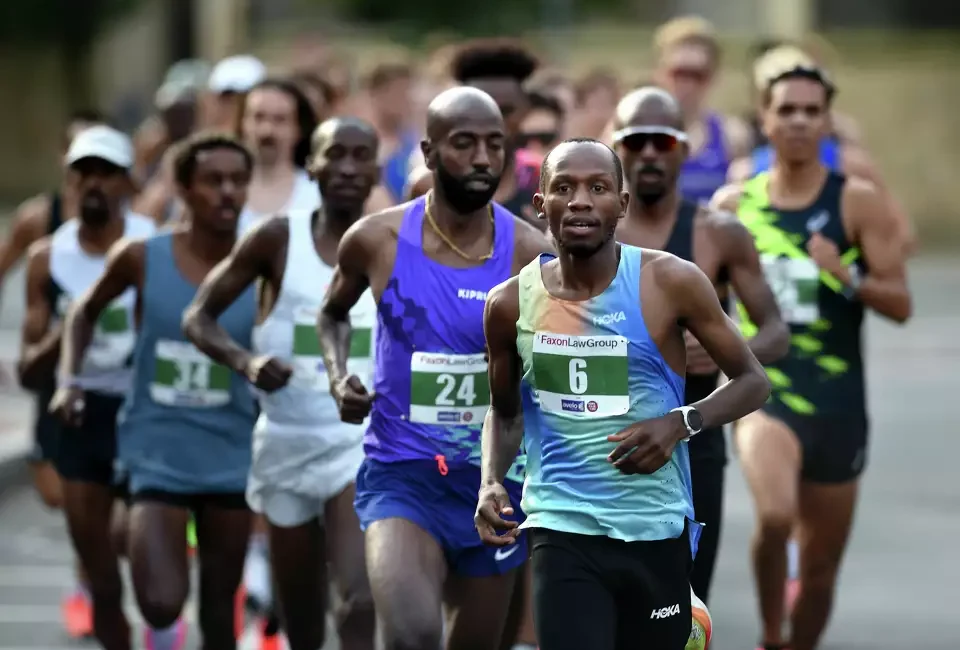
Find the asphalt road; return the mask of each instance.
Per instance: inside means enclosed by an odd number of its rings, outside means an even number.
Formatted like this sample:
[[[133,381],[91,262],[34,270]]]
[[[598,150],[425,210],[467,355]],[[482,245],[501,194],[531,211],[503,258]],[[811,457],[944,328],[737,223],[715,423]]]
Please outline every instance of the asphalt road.
[[[872,319],[868,326],[869,386],[873,426],[870,464],[864,483],[855,531],[846,557],[834,617],[822,648],[833,650],[953,650],[960,640],[960,617],[950,591],[960,580],[960,483],[955,467],[960,454],[960,438],[952,425],[954,400],[960,386],[960,259],[941,258],[916,261],[911,270],[916,317],[905,329]],[[0,498],[0,650],[72,648],[59,630],[59,598],[71,582],[70,554],[61,517],[43,510],[28,487],[22,485],[5,489]],[[714,650],[745,650],[755,647],[758,627],[747,555],[753,525],[751,504],[735,460],[728,469],[727,515],[712,608],[715,627]],[[26,418],[27,404],[21,397],[3,397],[4,421]]]

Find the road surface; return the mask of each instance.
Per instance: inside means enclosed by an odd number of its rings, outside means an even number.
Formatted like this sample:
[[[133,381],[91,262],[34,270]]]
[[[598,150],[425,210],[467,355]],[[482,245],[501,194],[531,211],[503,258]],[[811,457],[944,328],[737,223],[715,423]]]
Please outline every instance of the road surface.
[[[868,326],[869,387],[873,426],[871,455],[856,526],[842,574],[835,615],[822,648],[836,650],[953,650],[960,641],[960,622],[951,589],[960,582],[960,484],[955,467],[960,456],[960,438],[956,431],[954,410],[960,383],[960,259],[939,258],[916,261],[910,272],[916,299],[915,318],[907,328],[900,328],[872,319]],[[0,650],[55,649],[71,647],[59,630],[58,599],[71,580],[70,554],[60,516],[44,512],[27,486],[6,489],[0,505]],[[758,630],[750,574],[747,567],[748,544],[753,525],[751,504],[735,460],[728,469],[727,514],[712,609],[715,625],[714,650],[747,650],[755,646]]]

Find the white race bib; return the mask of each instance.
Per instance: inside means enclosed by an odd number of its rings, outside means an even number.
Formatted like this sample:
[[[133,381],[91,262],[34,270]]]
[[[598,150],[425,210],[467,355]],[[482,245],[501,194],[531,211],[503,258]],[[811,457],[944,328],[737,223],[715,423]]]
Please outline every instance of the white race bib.
[[[213,408],[227,405],[230,401],[231,370],[225,366],[214,362],[188,342],[165,340],[157,340],[155,348],[155,370],[153,379],[150,385],[150,393],[153,400],[159,404],[199,408]]]
[[[820,315],[818,299],[820,279],[820,270],[811,258],[790,258],[766,254],[760,256],[766,280],[776,298],[783,320],[791,324],[809,324],[818,320]]]
[[[480,426],[490,405],[489,387],[487,377],[487,362],[483,353],[464,355],[416,352],[412,355],[411,367],[410,422],[439,425],[467,425]]]
[[[629,411],[630,405],[628,374],[628,340],[621,336],[575,336],[536,331],[533,338],[532,359],[534,382],[541,410],[563,416],[577,418],[601,418],[622,415]]]

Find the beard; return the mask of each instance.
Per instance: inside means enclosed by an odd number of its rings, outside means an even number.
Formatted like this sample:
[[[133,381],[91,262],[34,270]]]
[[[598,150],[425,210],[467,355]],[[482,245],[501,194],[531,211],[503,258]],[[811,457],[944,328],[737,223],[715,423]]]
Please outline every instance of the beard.
[[[667,176],[661,169],[650,166],[645,166],[637,171],[637,180],[634,182],[633,191],[634,196],[643,204],[647,206],[654,205],[667,195],[670,184],[670,180]],[[638,177],[645,174],[655,174],[660,176],[660,181],[655,183],[647,182],[641,182]]]
[[[484,177],[484,180],[493,179],[489,187],[482,190],[474,190],[467,187],[467,183],[477,179],[477,176],[457,177],[450,173],[442,164],[438,162],[436,172],[436,179],[440,192],[443,197],[458,214],[468,214],[480,209],[489,204],[495,194],[500,181],[500,177]]]
[[[85,224],[92,227],[100,227],[104,225],[109,221],[111,214],[109,202],[105,194],[98,190],[90,190],[81,198],[79,216],[80,220]]]

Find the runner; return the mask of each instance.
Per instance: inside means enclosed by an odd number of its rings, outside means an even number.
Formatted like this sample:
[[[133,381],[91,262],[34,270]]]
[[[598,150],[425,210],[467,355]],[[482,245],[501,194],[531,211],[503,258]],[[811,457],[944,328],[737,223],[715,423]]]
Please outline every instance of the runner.
[[[371,413],[364,444],[366,457],[357,478],[356,510],[366,534],[366,557],[378,620],[387,649],[435,650],[442,645],[441,604],[448,608],[446,648],[499,649],[517,568],[526,561],[526,549],[486,550],[472,531],[471,516],[479,484],[479,425],[487,406],[481,303],[489,289],[509,277],[548,245],[540,233],[491,201],[504,167],[506,150],[503,120],[492,98],[477,89],[459,87],[440,93],[430,105],[424,149],[436,188],[425,197],[361,220],[347,232],[339,247],[337,268],[318,325],[331,387],[344,421],[359,423]],[[348,350],[359,338],[347,316],[369,288],[377,304],[375,376],[371,393],[347,365]],[[523,465],[522,455],[512,467],[506,487],[518,496]]]
[[[558,100],[551,96],[537,92],[527,92],[530,107],[519,129],[517,138],[518,156],[524,155],[532,157],[533,167],[539,170],[539,165],[546,153],[562,140],[565,129],[565,115],[563,107]]]
[[[183,224],[148,239],[130,241],[112,252],[105,271],[72,311],[65,326],[61,374],[66,379],[54,400],[61,415],[73,420],[84,399],[74,382],[88,349],[94,326],[117,297],[135,295],[138,334],[133,352],[133,386],[127,397],[119,427],[119,457],[128,475],[131,500],[129,552],[134,589],[143,618],[156,629],[146,631],[145,647],[157,650],[183,648],[186,627],[179,618],[190,589],[186,530],[191,514],[196,518],[200,591],[199,618],[204,648],[234,648],[234,595],[240,583],[250,524],[244,493],[250,462],[254,407],[252,396],[241,376],[231,376],[231,368],[209,360],[184,339],[180,324],[182,313],[194,297],[197,286],[215,265],[227,257],[235,242],[239,211],[244,202],[252,165],[251,155],[239,142],[225,136],[199,134],[179,145],[174,166],[186,212]],[[255,319],[255,297],[252,289],[225,312],[220,322],[234,339],[248,346]]]
[[[752,146],[752,137],[748,126],[738,118],[722,115],[708,108],[707,98],[720,69],[721,47],[712,25],[700,17],[688,16],[675,19],[660,27],[655,37],[657,59],[656,82],[677,97],[686,118],[685,130],[689,135],[689,154],[682,167],[679,183],[682,196],[693,201],[707,201],[726,181],[728,167],[731,161],[747,154]]]
[[[63,485],[62,496],[71,542],[84,569],[92,607],[93,634],[106,650],[129,650],[129,629],[122,608],[122,586],[111,523],[118,486],[113,469],[116,456],[116,417],[131,379],[128,361],[136,338],[132,323],[133,294],[127,294],[110,303],[91,331],[91,347],[73,374],[60,376],[50,408],[56,411],[65,391],[74,391],[85,406],[55,433],[53,460]],[[155,229],[148,217],[124,212],[124,204],[132,192],[130,173],[134,163],[133,144],[127,136],[107,126],[96,125],[78,133],[64,158],[79,214],[30,248],[27,271],[27,316],[23,325],[23,349],[19,366],[22,383],[33,388],[43,387],[53,377],[60,349],[62,331],[59,324],[68,306],[86,292],[105,268],[107,251],[121,238],[150,236]]]
[[[265,79],[267,71],[265,65],[258,59],[250,55],[234,55],[221,60],[214,66],[207,83],[208,90],[201,122],[203,127],[231,133],[236,130],[247,93],[258,84]]]
[[[536,188],[539,170],[537,166],[516,157],[521,124],[530,104],[523,87],[524,82],[538,69],[539,61],[522,44],[510,39],[485,39],[466,43],[454,54],[450,67],[450,75],[459,85],[476,87],[493,97],[497,103],[504,118],[506,133],[505,169],[494,197],[495,201],[514,214],[522,217],[539,228],[531,203]],[[409,198],[423,196],[432,186],[433,174],[424,168],[413,173],[410,182]]]
[[[310,137],[317,125],[310,103],[294,83],[281,79],[268,79],[256,85],[247,96],[241,121],[242,138],[254,154],[254,169],[249,190],[249,197],[240,217],[240,233],[244,232],[265,216],[301,210],[311,211],[320,206],[320,197],[315,185],[304,168],[309,155]]]
[[[868,435],[861,330],[865,307],[900,323],[911,315],[911,299],[906,286],[903,254],[896,223],[881,192],[871,182],[830,171],[818,160],[818,143],[827,133],[834,88],[818,68],[797,68],[785,71],[770,80],[765,90],[764,125],[776,153],[772,169],[744,183],[723,188],[713,200],[721,209],[734,210],[755,236],[767,278],[776,293],[782,315],[791,326],[792,346],[787,358],[767,368],[774,385],[772,401],[740,423],[735,434],[741,461],[756,504],[758,526],[753,555],[763,629],[762,647],[813,650],[822,634],[832,606],[835,581],[852,522],[860,476],[865,466]],[[801,551],[801,589],[792,614],[792,633],[787,644],[781,630],[786,572],[786,543],[795,525]],[[745,320],[745,332],[754,327]]]
[[[254,432],[254,458],[246,497],[252,509],[265,517],[269,525],[271,560],[285,631],[292,650],[316,650],[324,645],[327,600],[327,547],[342,605],[337,615],[341,647],[348,650],[374,647],[375,620],[366,573],[362,534],[353,508],[355,476],[363,458],[361,427],[342,423],[323,374],[316,332],[317,313],[333,273],[340,237],[361,215],[365,201],[377,179],[377,136],[372,126],[352,118],[332,118],[314,132],[309,170],[325,199],[323,207],[313,212],[293,212],[260,223],[204,283],[184,320],[186,335],[204,352],[224,364],[243,354],[248,380],[261,390],[261,414]],[[253,337],[253,353],[242,349],[217,323],[217,317],[258,280],[262,280],[258,325]],[[362,377],[371,375],[371,330],[377,306],[368,292],[350,313],[355,335],[349,366]]]
[[[0,286],[8,273],[26,254],[30,246],[42,238],[55,232],[63,222],[75,213],[75,200],[66,173],[59,189],[32,197],[18,206],[7,238],[0,247]],[[55,509],[62,508],[62,485],[53,463],[59,426],[55,417],[48,412],[49,402],[56,388],[53,370],[34,389],[20,383],[35,394],[34,444],[28,462],[34,486],[45,506]],[[87,637],[93,633],[92,606],[82,567],[77,560],[76,565],[77,582],[62,602],[63,627],[71,638]],[[95,111],[83,110],[71,114],[64,132],[61,160],[65,157],[71,143],[79,132],[95,124],[103,123],[103,116]],[[0,382],[9,381],[4,371],[0,369]]]
[[[871,181],[881,193],[899,225],[899,232],[906,253],[911,254],[916,251],[918,243],[912,222],[904,206],[889,190],[886,182],[872,158],[859,142],[845,133],[851,129],[838,129],[840,125],[849,123],[850,119],[843,119],[831,109],[828,131],[820,143],[819,150],[820,160],[828,169]],[[816,68],[815,59],[793,45],[773,49],[755,63],[754,80],[758,94],[762,96],[769,80],[794,67]],[[754,149],[750,155],[734,161],[730,166],[728,177],[731,183],[739,183],[770,169],[775,155],[770,144],[766,143]]]
[[[15,212],[8,236],[0,246],[0,287],[12,268],[24,258],[30,246],[42,238],[55,232],[63,222],[75,213],[76,197],[71,193],[70,174],[66,172],[60,187],[56,190],[35,196],[21,203]],[[60,480],[52,464],[57,427],[56,419],[48,413],[49,400],[55,388],[54,374],[52,370],[35,389],[25,386],[28,390],[35,390],[37,399],[36,405],[35,442],[30,459],[30,468],[34,485],[43,502],[50,508],[59,508],[62,504]],[[79,585],[64,603],[65,626],[71,637],[80,637],[92,633],[92,622],[88,596],[83,585]],[[71,114],[63,134],[61,161],[65,158],[71,144],[78,133],[94,125],[103,123],[103,116],[95,111],[83,110]]]
[[[687,151],[681,108],[673,97],[663,90],[647,86],[632,92],[622,99],[617,109],[614,138],[632,193],[626,217],[618,226],[617,238],[621,243],[665,251],[697,264],[714,285],[724,311],[729,312],[730,292],[735,292],[758,327],[757,333],[750,341],[750,348],[761,363],[771,363],[783,357],[789,348],[789,331],[780,317],[775,299],[765,281],[751,235],[735,216],[719,212],[680,196],[677,180]],[[721,532],[726,445],[723,429],[715,428],[704,431],[689,442],[690,464],[696,520],[705,525],[690,581],[693,591],[707,603]],[[691,404],[705,398],[718,387],[718,368],[688,331],[685,403]]]
[[[718,427],[759,407],[769,392],[769,383],[752,353],[720,306],[710,280],[693,265],[665,253],[615,243],[617,222],[624,217],[630,195],[623,190],[623,167],[614,152],[596,140],[572,140],[555,147],[544,163],[542,192],[535,199],[537,209],[548,221],[561,256],[541,255],[514,277],[489,292],[484,318],[489,360],[491,406],[483,426],[483,485],[474,517],[482,540],[502,551],[525,540],[512,518],[517,500],[501,485],[507,468],[524,441],[530,453],[522,506],[530,511],[521,528],[531,529],[537,633],[540,650],[632,650],[638,647],[682,650],[691,634],[691,592],[687,576],[699,533],[693,514],[687,444],[679,444],[706,428]],[[684,407],[684,327],[692,330],[731,381],[702,401]]]
[[[380,149],[383,183],[394,205],[401,202],[409,168],[408,164],[411,156],[419,147],[419,134],[411,126],[410,119],[413,107],[413,93],[414,69],[406,63],[394,62],[379,65],[372,70],[365,80],[365,84],[371,121],[377,128],[381,144]]]

